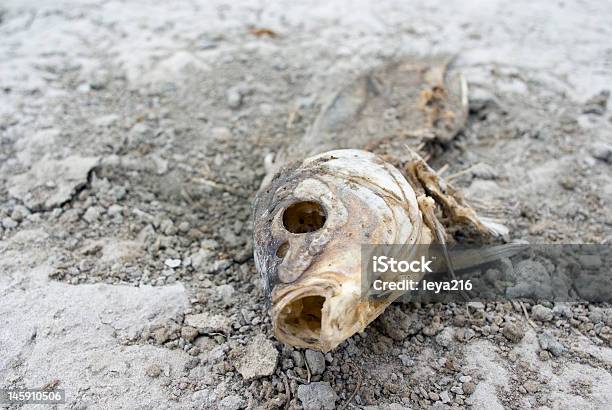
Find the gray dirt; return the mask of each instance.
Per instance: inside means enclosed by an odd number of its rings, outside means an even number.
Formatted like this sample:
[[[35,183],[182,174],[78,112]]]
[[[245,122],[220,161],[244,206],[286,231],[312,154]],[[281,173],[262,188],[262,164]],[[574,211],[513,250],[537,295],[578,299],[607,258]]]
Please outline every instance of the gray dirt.
[[[264,156],[301,139],[330,91],[367,68],[413,54],[453,53],[470,86],[470,114],[467,127],[452,144],[438,151],[433,167],[448,165],[447,176],[463,172],[453,180],[474,202],[494,204],[510,228],[510,240],[563,243],[610,243],[612,222],[612,117],[607,105],[612,75],[612,6],[609,2],[453,1],[320,1],[267,3],[256,1],[51,1],[7,0],[0,7],[0,387],[40,387],[52,383],[66,390],[70,408],[289,408],[341,406],[359,386],[351,405],[392,409],[469,406],[476,408],[606,408],[612,400],[612,309],[607,305],[588,304],[525,306],[531,325],[517,303],[501,302],[469,307],[461,304],[393,306],[380,320],[323,357],[281,345],[273,339],[263,293],[252,261],[250,204],[264,174]],[[266,365],[255,367],[252,356]]]

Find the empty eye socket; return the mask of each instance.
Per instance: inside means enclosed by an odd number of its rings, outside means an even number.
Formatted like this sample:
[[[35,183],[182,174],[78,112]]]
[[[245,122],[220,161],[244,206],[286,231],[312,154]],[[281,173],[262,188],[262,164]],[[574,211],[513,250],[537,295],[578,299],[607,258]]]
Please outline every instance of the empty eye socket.
[[[319,203],[312,201],[305,201],[295,203],[286,208],[283,214],[283,225],[288,231],[295,234],[299,234],[317,231],[324,226],[326,219],[326,214],[323,208]]]

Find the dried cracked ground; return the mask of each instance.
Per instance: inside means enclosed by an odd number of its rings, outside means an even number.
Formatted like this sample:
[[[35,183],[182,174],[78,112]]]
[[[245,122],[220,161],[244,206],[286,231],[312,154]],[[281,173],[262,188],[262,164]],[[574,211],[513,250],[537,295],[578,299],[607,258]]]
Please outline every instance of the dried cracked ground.
[[[522,304],[510,302],[392,306],[378,321],[327,355],[283,346],[272,338],[264,297],[252,259],[250,204],[264,174],[263,157],[301,138],[329,91],[366,68],[403,56],[451,52],[470,84],[470,118],[465,130],[433,159],[436,169],[445,165],[469,198],[496,205],[510,229],[510,240],[537,243],[610,243],[612,222],[612,118],[607,106],[612,69],[612,6],[603,2],[474,1],[470,2],[274,2],[48,1],[8,0],[0,8],[0,387],[58,386],[66,390],[69,408],[251,408],[334,409],[350,401],[350,408],[606,408],[612,400],[612,310],[608,304]],[[525,275],[546,275],[558,268],[544,260],[520,267]]]

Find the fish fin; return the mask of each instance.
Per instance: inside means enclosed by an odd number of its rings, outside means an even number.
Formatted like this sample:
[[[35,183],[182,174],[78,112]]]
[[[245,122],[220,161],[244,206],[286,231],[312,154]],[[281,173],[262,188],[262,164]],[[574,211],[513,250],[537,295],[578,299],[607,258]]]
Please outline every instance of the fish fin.
[[[502,224],[496,220],[479,216],[476,212],[465,200],[462,194],[449,183],[448,183],[435,172],[418,153],[406,146],[411,159],[406,163],[405,172],[409,181],[429,197],[433,198],[436,204],[440,206],[445,217],[453,223],[474,228],[479,234],[492,237],[507,239],[508,229]]]

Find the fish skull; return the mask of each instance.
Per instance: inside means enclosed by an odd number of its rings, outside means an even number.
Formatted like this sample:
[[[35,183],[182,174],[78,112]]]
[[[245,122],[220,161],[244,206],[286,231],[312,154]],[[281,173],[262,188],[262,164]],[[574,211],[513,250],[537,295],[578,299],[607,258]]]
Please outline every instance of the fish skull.
[[[291,345],[329,351],[355,333],[360,332],[386,308],[400,294],[391,294],[387,298],[372,300],[361,298],[361,245],[366,244],[406,244],[429,243],[432,238],[424,224],[415,193],[409,183],[397,169],[379,157],[367,151],[347,149],[326,152],[293,164],[277,173],[269,185],[259,192],[254,207],[254,248],[255,262],[264,282],[264,287],[272,301],[272,318],[275,335],[280,340]]]

